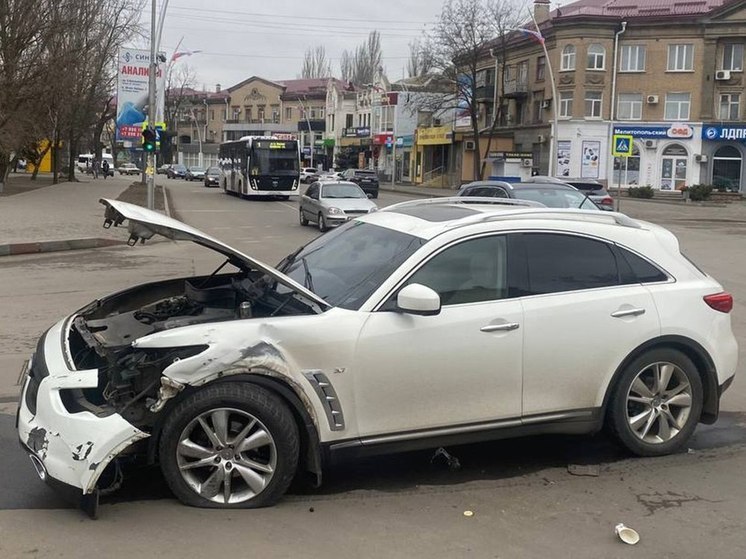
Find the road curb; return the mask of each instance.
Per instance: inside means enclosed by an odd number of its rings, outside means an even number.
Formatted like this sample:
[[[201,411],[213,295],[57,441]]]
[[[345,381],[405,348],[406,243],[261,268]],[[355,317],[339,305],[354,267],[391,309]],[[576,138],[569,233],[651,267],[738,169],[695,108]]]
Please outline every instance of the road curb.
[[[74,239],[47,241],[16,243],[0,244],[0,257],[53,252],[73,250],[78,250],[125,245],[126,242],[113,239],[101,238],[81,238],[79,239]]]

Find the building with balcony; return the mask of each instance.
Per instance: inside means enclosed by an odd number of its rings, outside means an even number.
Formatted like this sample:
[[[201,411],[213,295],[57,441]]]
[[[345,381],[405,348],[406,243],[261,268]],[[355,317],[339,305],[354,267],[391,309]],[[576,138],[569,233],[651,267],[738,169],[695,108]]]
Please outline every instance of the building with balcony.
[[[744,111],[744,50],[746,43],[746,0],[655,0],[581,0],[551,11],[548,0],[535,0],[534,11],[550,60],[539,42],[518,32],[509,35],[504,51],[498,38],[485,49],[475,95],[482,106],[486,124],[496,112],[498,132],[512,136],[513,151],[531,154],[534,173],[599,179],[611,186],[649,185],[660,190],[674,190],[702,182],[720,188],[743,191],[746,184],[746,115]],[[626,137],[633,147],[630,157],[612,157],[613,136]],[[555,96],[549,70],[550,64],[554,74]],[[498,51],[497,60],[489,54]]]

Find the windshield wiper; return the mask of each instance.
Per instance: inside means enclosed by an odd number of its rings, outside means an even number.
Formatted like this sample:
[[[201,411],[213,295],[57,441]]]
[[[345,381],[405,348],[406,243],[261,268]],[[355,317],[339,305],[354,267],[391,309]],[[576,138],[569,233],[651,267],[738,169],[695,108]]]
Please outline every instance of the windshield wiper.
[[[295,260],[298,254],[303,250],[304,246],[302,246],[297,249],[285,257],[277,266],[277,268],[279,271],[284,273],[287,269]]]
[[[307,261],[305,257],[301,257],[300,260],[303,266],[305,275],[304,280],[304,286],[313,292],[315,292],[313,285],[312,276],[308,266]]]

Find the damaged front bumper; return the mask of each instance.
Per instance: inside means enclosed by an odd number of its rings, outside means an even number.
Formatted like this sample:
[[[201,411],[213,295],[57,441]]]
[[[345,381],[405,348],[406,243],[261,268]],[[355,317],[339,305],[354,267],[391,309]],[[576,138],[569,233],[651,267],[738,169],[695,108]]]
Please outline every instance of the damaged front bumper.
[[[63,391],[98,387],[98,370],[73,370],[68,354],[67,337],[69,318],[57,323],[41,337],[24,383],[17,419],[18,434],[21,444],[30,453],[35,468],[42,479],[54,488],[65,487],[79,492],[81,497],[94,494],[99,477],[113,459],[135,442],[149,436],[115,413],[100,414],[68,408],[63,397]]]

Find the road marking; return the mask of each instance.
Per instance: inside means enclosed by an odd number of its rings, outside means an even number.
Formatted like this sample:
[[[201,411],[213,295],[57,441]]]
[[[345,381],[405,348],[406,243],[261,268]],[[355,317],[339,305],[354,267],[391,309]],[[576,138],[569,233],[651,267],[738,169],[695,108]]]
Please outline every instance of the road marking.
[[[293,206],[287,203],[283,202],[277,202],[281,205],[287,207],[295,212],[296,211],[298,211],[298,206]]]

